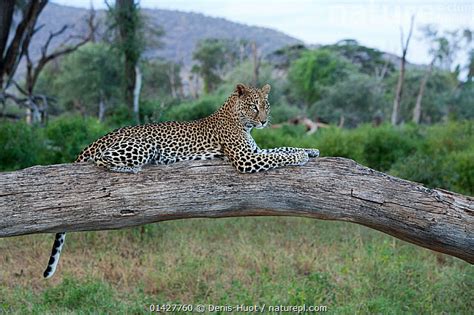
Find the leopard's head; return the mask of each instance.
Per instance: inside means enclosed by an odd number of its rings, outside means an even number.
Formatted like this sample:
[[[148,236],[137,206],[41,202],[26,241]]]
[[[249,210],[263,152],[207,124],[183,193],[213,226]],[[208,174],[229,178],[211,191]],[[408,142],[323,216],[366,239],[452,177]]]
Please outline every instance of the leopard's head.
[[[271,88],[270,84],[266,84],[260,89],[246,86],[238,83],[234,92],[238,99],[237,108],[242,124],[247,128],[263,128],[267,125],[269,120],[270,106],[267,98]]]

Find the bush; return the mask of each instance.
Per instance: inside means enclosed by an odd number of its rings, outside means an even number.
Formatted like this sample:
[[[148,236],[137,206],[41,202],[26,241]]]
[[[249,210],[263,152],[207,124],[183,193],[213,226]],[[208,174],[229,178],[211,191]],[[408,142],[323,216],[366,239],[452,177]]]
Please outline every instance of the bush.
[[[302,113],[301,109],[300,109],[295,106],[291,106],[283,103],[283,104],[276,105],[271,107],[270,118],[271,116],[271,122],[274,123],[279,123],[286,122],[290,119],[300,116]]]
[[[49,123],[43,131],[46,138],[47,138],[45,155],[43,157],[42,162],[47,164],[66,163],[70,163],[74,161],[79,153],[88,145],[101,136],[109,132],[111,128],[99,123],[97,119],[91,118],[83,118],[79,116],[62,116]]]
[[[39,163],[39,156],[40,156],[44,146],[44,140],[41,135],[39,128],[31,126],[23,122],[11,123],[13,122],[2,122],[0,125],[0,149],[0,170],[15,170],[31,166]]]
[[[458,192],[469,195],[474,196],[474,148],[472,145],[470,149],[462,152],[455,152],[447,156],[447,159],[445,159],[445,164],[452,163],[452,167],[453,175],[449,186],[449,190],[457,191]]]
[[[416,151],[418,143],[416,139],[416,129],[409,126],[399,129],[395,128],[390,125],[385,125],[375,128],[369,125],[366,125],[356,130],[356,133],[360,133],[362,137],[360,145],[362,146],[362,155],[361,162],[367,166],[380,171],[388,171],[394,163],[403,158],[412,154]]]
[[[342,129],[334,127],[321,129],[313,136],[315,139],[315,145],[320,151],[322,156],[328,156],[343,157],[353,159],[357,161],[362,161],[362,151],[360,133],[355,133]]]
[[[472,195],[474,194],[474,122],[470,121],[465,122],[451,123],[427,127],[422,130],[424,141],[418,146],[415,154],[403,157],[396,163],[392,167],[390,171],[393,175],[422,183],[433,188],[437,187]]]
[[[225,101],[225,97],[218,95],[208,95],[200,98],[199,100],[181,103],[181,104],[169,107],[163,114],[161,118],[162,121],[172,120],[183,121],[188,121],[203,118],[210,115],[222,105]]]

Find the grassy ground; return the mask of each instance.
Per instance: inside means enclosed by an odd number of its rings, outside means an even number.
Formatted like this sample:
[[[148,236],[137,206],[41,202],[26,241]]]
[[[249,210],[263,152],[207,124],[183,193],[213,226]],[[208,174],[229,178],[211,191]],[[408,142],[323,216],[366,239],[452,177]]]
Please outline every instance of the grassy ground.
[[[73,233],[69,234],[57,274],[50,281],[42,280],[42,272],[48,259],[52,240],[52,235],[39,235],[0,239],[0,312],[69,313],[146,313],[149,304],[182,303],[229,305],[245,304],[288,305],[327,305],[329,313],[437,313],[470,314],[474,308],[474,267],[460,260],[414,246],[361,226],[339,222],[326,222],[301,218],[259,218],[197,219],[161,223],[133,229],[105,232]]]

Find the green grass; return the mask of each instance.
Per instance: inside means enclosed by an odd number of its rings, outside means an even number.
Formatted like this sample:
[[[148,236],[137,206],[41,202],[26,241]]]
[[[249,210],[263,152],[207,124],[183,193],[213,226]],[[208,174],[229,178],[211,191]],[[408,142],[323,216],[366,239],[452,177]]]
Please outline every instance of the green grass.
[[[0,310],[15,313],[33,312],[38,313],[146,313],[149,304],[173,303],[231,305],[243,304],[252,305],[326,305],[330,313],[445,313],[468,314],[473,310],[474,270],[472,266],[460,260],[417,247],[364,227],[348,223],[319,221],[301,218],[266,217],[261,218],[195,219],[161,223],[133,229],[105,232],[73,233],[69,236],[58,272],[51,281],[41,279],[42,269],[47,261],[52,239],[49,235],[25,236],[0,240],[1,259]]]

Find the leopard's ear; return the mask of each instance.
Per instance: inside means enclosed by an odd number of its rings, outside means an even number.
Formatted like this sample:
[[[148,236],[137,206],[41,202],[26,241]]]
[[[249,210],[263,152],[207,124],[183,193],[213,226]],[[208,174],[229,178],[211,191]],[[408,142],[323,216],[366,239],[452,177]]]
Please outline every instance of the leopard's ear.
[[[269,84],[265,84],[262,88],[263,89],[261,89],[264,94],[268,95],[271,89],[271,86]]]
[[[238,83],[235,89],[235,93],[236,91],[239,97],[243,95],[247,91],[247,87],[243,84],[239,83],[239,85]]]

